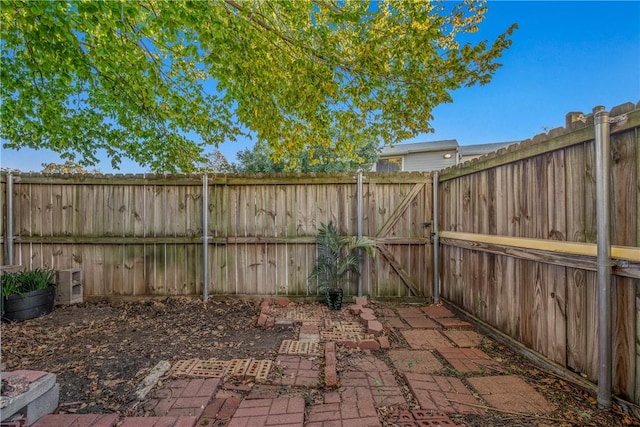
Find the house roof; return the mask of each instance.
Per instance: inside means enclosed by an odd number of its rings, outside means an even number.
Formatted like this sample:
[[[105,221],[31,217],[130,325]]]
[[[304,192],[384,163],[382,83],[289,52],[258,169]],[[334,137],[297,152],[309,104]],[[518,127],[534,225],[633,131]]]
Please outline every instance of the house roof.
[[[459,153],[464,156],[469,156],[486,154],[506,147],[513,144],[519,143],[521,141],[512,141],[508,142],[491,143],[473,145],[461,146],[459,148]]]
[[[457,150],[461,155],[466,156],[480,155],[489,153],[519,142],[519,141],[502,142],[461,146],[454,138],[449,140],[442,140],[429,142],[411,143],[400,144],[390,147],[386,147],[382,149],[380,155],[381,157],[397,155],[406,155],[412,153],[418,153]]]
[[[393,155],[405,155],[417,152],[426,152],[443,151],[455,149],[459,147],[457,140],[452,139],[450,140],[443,140],[430,142],[412,143],[400,144],[390,147],[383,148],[380,154],[381,157]]]

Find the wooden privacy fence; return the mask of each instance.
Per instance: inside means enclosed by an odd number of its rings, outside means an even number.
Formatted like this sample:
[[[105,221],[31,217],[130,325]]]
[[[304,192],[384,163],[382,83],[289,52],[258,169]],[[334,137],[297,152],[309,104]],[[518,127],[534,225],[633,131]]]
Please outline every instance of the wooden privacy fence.
[[[486,157],[444,171],[440,174],[438,188],[441,284],[443,297],[462,309],[564,367],[584,375],[594,383],[598,377],[598,357],[596,261],[596,196],[594,124],[592,115],[568,114],[566,128],[557,129]],[[610,116],[617,118],[611,125],[611,191],[612,297],[612,327],[613,389],[614,393],[640,404],[640,264],[639,193],[640,149],[639,144],[640,112],[632,103],[612,109]]]
[[[26,267],[81,268],[84,276],[84,294],[90,296],[198,295],[203,293],[205,262],[208,276],[208,294],[261,294],[306,295],[315,293],[315,287],[308,290],[307,279],[314,265],[316,253],[314,236],[321,223],[332,221],[347,235],[356,235],[358,226],[358,182],[356,174],[277,176],[210,175],[207,184],[207,259],[203,260],[203,178],[198,176],[48,176],[29,174],[12,176],[13,188],[7,195],[7,174],[1,180],[5,218],[12,218],[13,228],[2,227],[3,264],[7,264],[8,237],[14,241],[14,263]],[[363,174],[361,234],[376,240],[379,251],[375,260],[364,259],[362,274],[363,294],[380,297],[416,295],[430,297],[432,288],[430,230],[425,224],[431,222],[432,182],[429,174],[416,173],[380,174]],[[357,292],[356,276],[352,275],[349,294]],[[7,201],[13,205],[10,216],[7,211]]]

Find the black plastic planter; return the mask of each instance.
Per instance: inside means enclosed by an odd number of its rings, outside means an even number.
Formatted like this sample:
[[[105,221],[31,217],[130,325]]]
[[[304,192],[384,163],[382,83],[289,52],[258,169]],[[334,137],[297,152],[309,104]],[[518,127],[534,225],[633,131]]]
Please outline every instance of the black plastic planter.
[[[326,296],[327,300],[327,304],[330,310],[342,310],[343,293],[343,289],[337,289],[335,290],[328,290]]]
[[[49,287],[25,293],[21,295],[13,295],[3,298],[3,308],[4,312],[2,316],[3,321],[18,322],[39,317],[51,313],[55,300],[55,286],[49,286]]]

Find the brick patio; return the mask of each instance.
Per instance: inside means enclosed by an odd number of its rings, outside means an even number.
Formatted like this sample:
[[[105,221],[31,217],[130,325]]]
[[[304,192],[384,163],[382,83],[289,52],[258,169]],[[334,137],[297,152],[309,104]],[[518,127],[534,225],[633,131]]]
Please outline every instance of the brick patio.
[[[148,396],[142,407],[152,416],[123,418],[116,415],[48,415],[36,423],[35,427],[147,427],[193,427],[197,425],[225,425],[233,427],[272,426],[347,427],[393,425],[404,427],[421,426],[454,426],[450,414],[484,414],[483,406],[524,413],[547,414],[557,409],[521,379],[513,376],[473,376],[488,371],[501,371],[500,364],[478,349],[483,337],[471,329],[449,329],[470,327],[442,306],[404,307],[381,310],[385,317],[378,320],[366,305],[339,312],[337,319],[321,307],[305,312],[304,305],[285,304],[285,299],[279,299],[276,306],[263,303],[257,316],[267,314],[271,322],[294,322],[299,324],[298,340],[284,340],[274,350],[275,360],[234,359],[229,361],[193,359],[175,362],[170,378]],[[389,328],[393,328],[412,348],[391,348]],[[382,322],[387,329],[374,331],[378,336],[366,333],[371,323],[360,323],[363,314],[373,322]],[[468,376],[462,379],[442,374],[448,366]],[[323,390],[322,400],[305,401],[302,396],[314,396],[313,391]],[[410,393],[421,408],[409,407],[412,401],[403,393]],[[408,388],[396,378],[392,366],[403,376]],[[381,358],[377,351],[382,347],[388,359]],[[261,370],[262,380],[257,382],[257,370]],[[340,347],[349,349],[346,358]],[[485,402],[479,401],[474,395],[475,391]]]

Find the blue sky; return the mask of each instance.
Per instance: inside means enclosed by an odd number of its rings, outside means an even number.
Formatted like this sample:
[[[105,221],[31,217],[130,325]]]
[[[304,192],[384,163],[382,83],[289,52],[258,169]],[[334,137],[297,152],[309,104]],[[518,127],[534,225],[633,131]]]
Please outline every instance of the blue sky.
[[[406,142],[418,142],[455,139],[462,145],[523,140],[564,124],[565,114],[571,111],[590,112],[594,106],[603,105],[609,110],[620,103],[640,101],[640,1],[612,2],[580,1],[554,2],[489,1],[486,18],[480,26],[479,38],[491,40],[508,28],[510,24],[517,23],[519,28],[512,37],[513,44],[500,60],[503,65],[488,85],[460,89],[452,94],[454,103],[441,105],[433,110],[435,132],[416,137]],[[42,163],[61,162],[56,154],[47,151],[19,150],[2,150],[0,161],[1,167],[39,172]],[[103,173],[142,173],[146,169],[124,160],[119,171],[113,170],[106,160],[96,167]],[[231,161],[235,161],[237,151],[252,145],[249,141],[220,145],[221,152]]]

